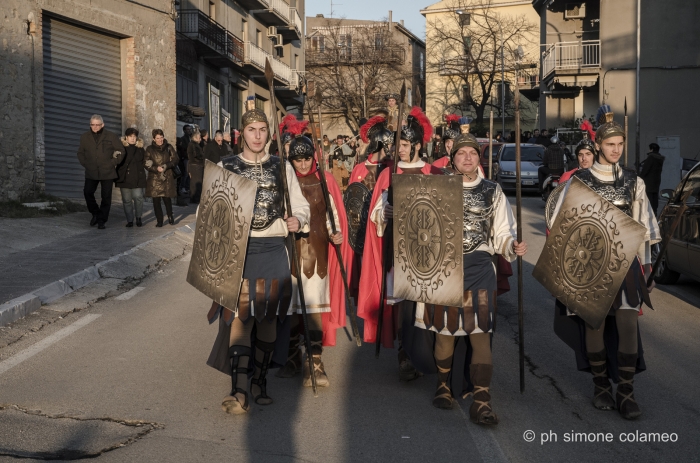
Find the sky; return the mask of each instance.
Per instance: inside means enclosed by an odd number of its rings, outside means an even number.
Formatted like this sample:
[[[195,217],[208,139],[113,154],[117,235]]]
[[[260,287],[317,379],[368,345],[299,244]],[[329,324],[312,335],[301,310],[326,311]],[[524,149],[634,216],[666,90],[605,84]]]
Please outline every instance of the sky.
[[[392,15],[394,21],[398,22],[403,18],[405,27],[423,40],[425,36],[425,17],[420,14],[420,10],[440,0],[332,0],[305,0],[306,16],[312,17],[322,13],[326,18],[331,17],[331,3],[333,7],[333,17],[337,18],[344,17],[348,19],[379,20],[387,19],[389,10],[393,11]]]

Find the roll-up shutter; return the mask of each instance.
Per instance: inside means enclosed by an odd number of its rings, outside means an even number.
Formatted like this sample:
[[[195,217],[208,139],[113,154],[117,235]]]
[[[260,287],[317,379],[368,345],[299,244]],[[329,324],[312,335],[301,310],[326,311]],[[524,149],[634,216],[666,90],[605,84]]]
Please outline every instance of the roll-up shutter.
[[[90,115],[99,114],[104,118],[105,128],[121,136],[122,122],[121,53],[119,39],[44,16],[43,21],[43,39],[45,166],[46,192],[57,196],[78,198],[83,196],[84,170],[79,163],[76,155],[81,134],[89,129]]]

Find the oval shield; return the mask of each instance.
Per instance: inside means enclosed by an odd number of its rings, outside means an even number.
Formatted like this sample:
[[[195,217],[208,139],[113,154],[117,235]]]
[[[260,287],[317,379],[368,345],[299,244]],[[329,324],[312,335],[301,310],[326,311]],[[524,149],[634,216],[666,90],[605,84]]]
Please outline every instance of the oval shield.
[[[346,209],[348,220],[348,241],[351,247],[356,254],[362,255],[364,247],[365,236],[367,220],[369,213],[369,207],[372,195],[371,191],[361,181],[349,184],[343,196],[343,201]]]

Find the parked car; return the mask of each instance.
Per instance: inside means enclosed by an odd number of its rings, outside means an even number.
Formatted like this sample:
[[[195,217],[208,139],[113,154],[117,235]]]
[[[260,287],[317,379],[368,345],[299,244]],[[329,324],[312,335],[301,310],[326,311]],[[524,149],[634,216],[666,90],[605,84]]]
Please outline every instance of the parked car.
[[[479,141],[481,148],[481,165],[484,172],[485,177],[488,178],[489,160],[489,144],[487,139],[484,143],[481,139],[476,139]],[[498,156],[499,150],[503,143],[493,142],[493,146],[492,165],[493,171],[492,178],[496,180],[499,169]]]
[[[687,195],[685,202],[687,208],[683,214],[669,242],[666,252],[661,260],[655,278],[657,284],[674,284],[682,274],[700,281],[700,228],[700,164],[696,164],[683,178],[675,190],[667,189],[661,191],[660,196],[668,202],[659,216],[660,222],[661,236],[665,237],[682,205],[682,198]],[[655,261],[661,246],[655,245],[652,249],[652,257]]]
[[[538,168],[542,165],[542,161],[545,150],[544,146],[536,144],[523,143],[521,146],[521,185],[523,190],[538,191]],[[501,146],[498,155],[499,170],[496,179],[504,191],[515,190],[516,186],[516,164],[515,160],[516,156],[514,143],[506,143]]]

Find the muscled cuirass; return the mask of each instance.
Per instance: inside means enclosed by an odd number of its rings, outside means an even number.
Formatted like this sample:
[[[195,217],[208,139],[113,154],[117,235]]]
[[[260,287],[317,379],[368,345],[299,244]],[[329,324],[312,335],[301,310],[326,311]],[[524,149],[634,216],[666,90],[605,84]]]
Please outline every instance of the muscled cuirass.
[[[298,178],[302,193],[309,204],[311,214],[309,222],[310,233],[297,233],[297,249],[302,261],[302,271],[308,279],[317,273],[321,279],[327,275],[328,263],[328,233],[326,224],[327,216],[327,208],[320,180],[316,175],[310,175]],[[293,275],[297,276],[293,267]]]
[[[280,161],[279,157],[271,156],[264,162],[256,164],[250,164],[241,159],[239,155],[232,155],[221,159],[225,168],[237,174],[254,181],[258,184],[253,215],[252,230],[260,231],[269,228],[274,221],[284,217],[284,196],[281,175]]]
[[[488,244],[493,222],[493,218],[496,205],[496,201],[497,183],[483,179],[475,187],[463,188],[463,210],[464,214],[463,229],[463,253],[468,253],[474,250],[482,244]]]
[[[612,181],[608,182],[600,180],[588,169],[583,169],[573,174],[599,195],[611,203],[627,215],[632,217],[632,205],[634,201],[637,179],[636,173],[633,170],[632,169],[620,169],[620,176],[616,182]]]

